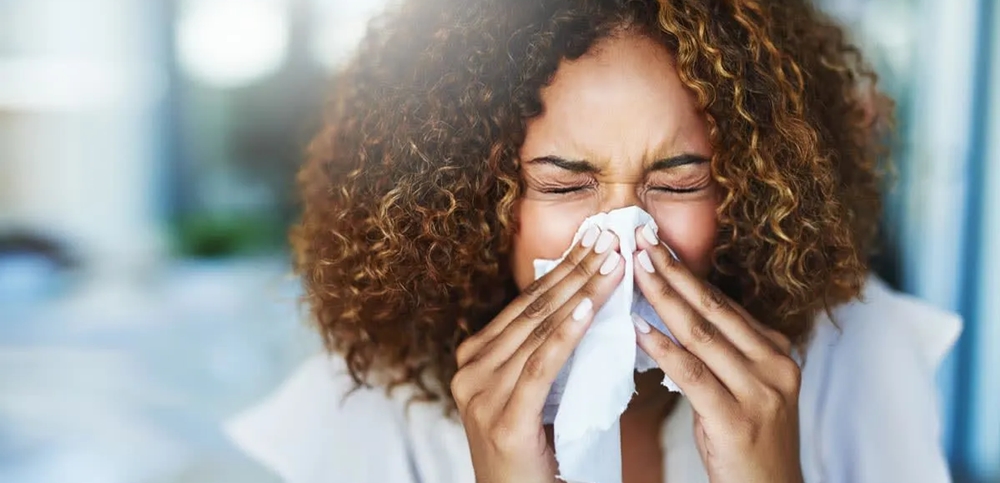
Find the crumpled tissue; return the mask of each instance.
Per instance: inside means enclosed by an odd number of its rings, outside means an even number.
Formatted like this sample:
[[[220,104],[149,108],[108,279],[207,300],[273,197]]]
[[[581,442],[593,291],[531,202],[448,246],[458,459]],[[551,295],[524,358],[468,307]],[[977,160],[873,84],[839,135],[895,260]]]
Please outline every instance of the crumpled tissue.
[[[559,477],[569,482],[594,483],[620,483],[622,479],[619,419],[635,392],[634,371],[643,372],[658,366],[637,344],[631,314],[636,313],[657,329],[671,335],[651,306],[634,285],[634,269],[633,254],[636,250],[635,229],[649,222],[656,226],[651,215],[638,207],[632,206],[590,216],[582,222],[570,246],[574,247],[586,230],[595,225],[604,230],[610,230],[618,236],[625,269],[624,279],[595,315],[593,322],[552,386],[543,411],[543,422],[554,425],[555,453],[559,467]],[[559,260],[534,259],[535,279],[539,278],[558,266]],[[666,376],[661,384],[674,391],[680,391]]]

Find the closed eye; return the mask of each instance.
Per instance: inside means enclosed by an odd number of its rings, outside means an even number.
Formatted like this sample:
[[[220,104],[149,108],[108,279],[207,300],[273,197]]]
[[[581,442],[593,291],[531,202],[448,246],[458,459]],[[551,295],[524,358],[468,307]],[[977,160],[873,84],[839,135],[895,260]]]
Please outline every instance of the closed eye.
[[[706,188],[706,186],[701,186],[686,188],[679,188],[660,186],[662,187],[651,187],[650,189],[657,191],[673,193],[681,194],[698,192]]]
[[[549,194],[567,194],[581,191],[590,187],[591,186],[585,185],[583,186],[575,186],[567,187],[551,188],[543,189],[542,192]]]

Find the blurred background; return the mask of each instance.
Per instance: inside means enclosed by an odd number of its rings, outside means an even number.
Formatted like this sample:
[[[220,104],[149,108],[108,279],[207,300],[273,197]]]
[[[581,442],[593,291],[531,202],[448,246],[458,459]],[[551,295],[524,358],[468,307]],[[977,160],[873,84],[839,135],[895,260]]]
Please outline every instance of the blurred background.
[[[0,483],[87,483],[276,482],[276,478],[228,445],[218,422],[269,392],[298,362],[317,349],[298,304],[299,286],[290,274],[285,232],[295,213],[292,177],[309,137],[317,127],[328,78],[362,35],[368,19],[384,6],[377,0],[0,0]],[[944,443],[959,482],[1000,482],[1000,252],[1000,212],[1000,10],[997,0],[826,0],[821,6],[848,25],[899,106],[898,177],[890,192],[886,230],[889,249],[878,260],[879,272],[896,287],[964,315],[965,332],[940,374],[941,408],[947,428]]]

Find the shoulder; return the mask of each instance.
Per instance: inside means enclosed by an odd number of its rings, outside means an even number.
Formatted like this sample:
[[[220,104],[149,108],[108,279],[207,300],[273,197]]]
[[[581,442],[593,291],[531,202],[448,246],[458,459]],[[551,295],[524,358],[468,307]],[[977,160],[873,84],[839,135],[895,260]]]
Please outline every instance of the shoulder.
[[[961,331],[961,319],[955,314],[937,308],[914,297],[894,291],[875,276],[869,278],[860,298],[834,309],[832,322],[827,316],[820,317],[807,353],[829,350],[838,358],[859,359],[867,363],[900,363],[900,358],[913,359],[926,369],[933,371],[955,343]]]
[[[832,318],[821,316],[805,353],[800,407],[805,459],[824,463],[824,479],[830,481],[914,481],[911,475],[922,481],[947,481],[947,467],[940,446],[940,416],[937,402],[936,373],[941,361],[954,344],[961,330],[961,319],[956,315],[933,307],[912,297],[895,292],[878,279],[871,276],[860,299],[836,308]],[[905,463],[912,460],[921,461],[923,466]]]
[[[282,384],[267,397],[226,422],[224,428],[227,435],[239,448],[290,483],[317,483],[329,480],[331,472],[348,473],[360,468],[355,462],[377,450],[388,458],[404,455],[402,431],[395,402],[383,392],[368,388],[355,389],[342,358],[318,354],[298,367]],[[365,481],[352,476],[342,481]]]
[[[826,313],[819,317],[804,357],[804,390],[829,392],[838,390],[873,391],[876,395],[879,391],[916,389],[915,380],[933,380],[941,362],[954,345],[961,331],[961,320],[958,315],[937,308],[914,297],[894,291],[878,278],[870,277],[860,298],[832,310],[832,319]]]
[[[321,483],[339,481],[366,482],[420,482],[420,471],[434,471],[443,463],[434,460],[435,455],[424,455],[416,443],[422,439],[447,437],[448,427],[456,424],[447,419],[439,405],[408,404],[410,392],[405,387],[388,394],[384,388],[356,388],[342,357],[334,355],[317,355],[306,361],[269,396],[224,423],[224,431],[236,446],[289,483]]]

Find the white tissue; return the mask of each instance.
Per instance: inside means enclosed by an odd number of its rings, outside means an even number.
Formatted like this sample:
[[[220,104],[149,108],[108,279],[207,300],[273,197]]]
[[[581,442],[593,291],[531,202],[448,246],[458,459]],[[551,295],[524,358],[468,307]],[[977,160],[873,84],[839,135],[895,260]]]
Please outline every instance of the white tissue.
[[[555,451],[561,479],[572,482],[597,483],[620,483],[622,479],[619,419],[635,391],[634,371],[642,372],[657,367],[654,361],[637,346],[631,314],[636,313],[662,332],[669,332],[651,306],[634,286],[635,229],[647,223],[655,223],[650,215],[640,208],[634,206],[590,216],[581,224],[570,246],[574,246],[588,228],[595,225],[618,235],[625,268],[623,280],[603,306],[595,315],[594,321],[553,385],[542,414],[546,424],[554,423]],[[561,260],[540,260],[534,260],[535,278],[539,278],[555,268]],[[665,377],[662,383],[672,391],[679,390],[672,380]]]

